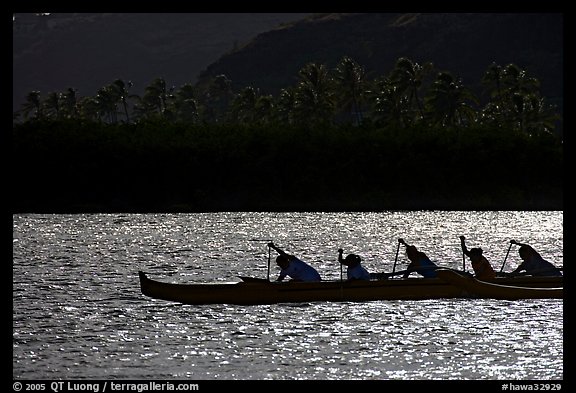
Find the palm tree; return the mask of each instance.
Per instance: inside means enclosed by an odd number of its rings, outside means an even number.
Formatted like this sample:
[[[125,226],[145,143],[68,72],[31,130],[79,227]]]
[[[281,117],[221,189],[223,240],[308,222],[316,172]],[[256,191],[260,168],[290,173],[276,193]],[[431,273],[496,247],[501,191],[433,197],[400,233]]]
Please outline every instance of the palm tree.
[[[556,126],[556,122],[562,118],[557,112],[557,108],[546,103],[544,98],[538,96],[538,95],[533,94],[526,97],[527,104],[526,119],[525,123],[526,125],[525,130],[529,135],[533,135],[543,133],[547,133],[552,134]]]
[[[61,95],[62,103],[62,110],[64,117],[69,118],[76,118],[78,115],[78,104],[77,99],[76,90],[70,87]]]
[[[503,107],[504,103],[504,98],[502,89],[502,85],[503,71],[502,67],[496,64],[497,63],[492,63],[484,74],[482,78],[481,82],[486,88],[491,98],[497,102],[499,106]]]
[[[256,116],[256,104],[258,99],[258,95],[256,91],[253,87],[247,86],[237,94],[232,101],[231,108],[231,118],[233,122],[247,123],[251,123],[255,122]]]
[[[340,105],[352,116],[353,120],[356,124],[361,124],[363,116],[361,105],[362,95],[365,82],[364,79],[365,74],[363,68],[350,57],[344,56],[335,68],[335,76],[336,88],[338,89]]]
[[[186,83],[179,88],[172,97],[170,106],[173,108],[174,116],[176,120],[192,123],[198,122],[198,104],[196,98],[194,89],[192,85],[188,83]]]
[[[100,104],[96,97],[91,97],[87,96],[81,98],[78,102],[79,113],[81,118],[94,121],[100,121],[102,118],[102,116],[100,108]]]
[[[138,119],[143,118],[147,119],[157,117],[155,116],[166,117],[171,117],[171,112],[168,108],[168,104],[169,96],[175,87],[167,89],[166,82],[162,77],[158,77],[151,82],[145,89],[142,97],[134,96],[129,96],[137,102],[134,105],[134,114]]]
[[[112,83],[111,88],[115,90],[119,101],[122,103],[127,124],[130,123],[130,119],[129,115],[128,110],[127,98],[130,97],[128,91],[134,84],[130,81],[126,84],[123,80],[117,79]]]
[[[155,108],[160,114],[163,114],[167,107],[168,93],[165,80],[161,77],[158,77],[151,82],[151,84],[146,87],[143,98],[145,101],[149,102],[151,106]]]
[[[221,122],[224,119],[229,108],[230,102],[233,96],[231,80],[224,74],[220,74],[212,79],[207,88],[203,96],[204,116],[207,121]]]
[[[25,119],[28,119],[29,113],[33,113],[33,119],[42,119],[43,115],[42,111],[41,98],[41,93],[38,91],[30,91],[27,95],[21,111],[23,114]]]
[[[471,103],[478,104],[477,100],[470,90],[463,85],[460,79],[455,80],[451,74],[447,72],[440,72],[430,88],[425,98],[425,102],[432,121],[442,126],[461,125],[473,123],[476,111],[472,108]]]
[[[259,124],[267,124],[273,121],[274,111],[274,99],[272,95],[260,95],[257,100],[254,109],[256,122]]]
[[[398,126],[406,126],[408,122],[406,120],[405,111],[407,106],[406,99],[399,89],[389,78],[381,77],[374,81],[372,90],[369,95],[369,99],[372,105],[372,119],[377,123],[385,125]]]
[[[43,101],[43,105],[45,110],[45,114],[49,117],[57,119],[61,119],[61,106],[60,104],[61,100],[60,93],[54,92],[50,92]]]
[[[292,86],[287,88],[281,89],[277,99],[275,100],[274,111],[276,121],[282,124],[286,124],[290,125],[294,123],[295,102],[296,102],[295,94],[295,90]]]
[[[560,116],[555,112],[555,108],[545,103],[544,99],[537,94],[527,94],[515,93],[511,100],[513,104],[512,119],[520,132],[530,135],[542,133],[552,133],[555,126],[555,121],[559,120]]]
[[[535,78],[530,76],[515,64],[509,64],[504,68],[492,64],[484,76],[483,84],[488,87],[491,99],[483,109],[481,119],[483,123],[490,123],[502,127],[506,127],[523,132],[531,132],[527,129],[537,129],[548,133],[553,127],[554,120],[559,117],[554,113],[555,109],[545,104],[539,93],[540,82]]]
[[[524,95],[539,93],[540,83],[536,78],[528,76],[525,70],[523,70],[514,64],[509,64],[504,68],[502,82],[503,89],[508,96],[518,93]]]
[[[411,112],[413,107],[416,106],[420,119],[424,119],[424,110],[423,105],[419,97],[419,91],[425,78],[429,75],[433,68],[432,63],[428,62],[421,65],[404,57],[402,57],[397,60],[396,64],[389,77],[392,83],[396,86],[400,93],[404,95],[407,99],[405,101],[408,106],[408,110]],[[414,119],[416,117],[412,116],[410,117]]]
[[[334,109],[333,98],[332,81],[329,76],[327,68],[322,64],[308,63],[299,71],[298,75],[300,79],[296,89],[295,100],[295,105],[296,121],[316,123],[331,122]]]
[[[119,97],[118,93],[116,89],[110,85],[108,85],[98,89],[95,99],[98,107],[99,116],[101,119],[104,118],[110,123],[117,123],[117,106],[119,101]]]

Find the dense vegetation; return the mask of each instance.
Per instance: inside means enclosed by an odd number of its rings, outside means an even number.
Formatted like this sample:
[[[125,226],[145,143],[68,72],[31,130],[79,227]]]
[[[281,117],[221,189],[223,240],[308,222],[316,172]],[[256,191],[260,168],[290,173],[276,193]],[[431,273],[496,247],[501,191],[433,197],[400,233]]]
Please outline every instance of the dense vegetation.
[[[451,129],[414,127],[400,132],[392,128],[337,126],[311,128],[226,125],[181,125],[158,122],[131,125],[82,122],[67,120],[23,124],[14,128],[14,204],[17,211],[200,211],[225,210],[344,210],[433,209],[562,209],[562,146],[549,134],[530,137],[488,128]]]
[[[502,67],[493,63],[483,77],[487,97],[478,98],[448,72],[433,72],[432,64],[419,64],[401,57],[389,75],[368,79],[355,61],[345,56],[333,71],[321,64],[309,63],[299,72],[297,85],[282,90],[278,96],[262,95],[251,86],[234,93],[225,75],[219,75],[204,90],[185,83],[180,89],[168,89],[162,77],[154,81],[141,97],[128,95],[129,83],[118,80],[100,89],[96,96],[77,99],[73,88],[41,98],[40,92],[31,92],[20,114],[14,115],[13,146],[15,165],[15,205],[17,211],[200,211],[223,210],[370,210],[407,209],[562,209],[562,142],[557,129],[559,117],[540,95],[538,81],[513,64]]]

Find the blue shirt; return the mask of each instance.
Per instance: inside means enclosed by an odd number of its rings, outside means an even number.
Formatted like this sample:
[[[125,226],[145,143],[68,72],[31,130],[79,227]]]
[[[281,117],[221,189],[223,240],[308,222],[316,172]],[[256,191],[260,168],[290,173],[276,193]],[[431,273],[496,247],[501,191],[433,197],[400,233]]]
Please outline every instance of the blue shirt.
[[[368,271],[363,267],[359,264],[355,266],[347,268],[347,277],[349,280],[354,279],[366,280],[370,280],[370,275]]]
[[[438,267],[431,261],[426,257],[420,257],[415,265],[414,263],[409,263],[408,269],[415,269],[416,272],[421,275],[425,278],[436,278],[437,276],[436,270],[434,269]]]
[[[321,281],[321,278],[318,272],[311,266],[295,257],[290,260],[288,267],[284,269],[281,269],[278,281],[282,280],[287,276],[288,276],[295,280],[302,281]]]

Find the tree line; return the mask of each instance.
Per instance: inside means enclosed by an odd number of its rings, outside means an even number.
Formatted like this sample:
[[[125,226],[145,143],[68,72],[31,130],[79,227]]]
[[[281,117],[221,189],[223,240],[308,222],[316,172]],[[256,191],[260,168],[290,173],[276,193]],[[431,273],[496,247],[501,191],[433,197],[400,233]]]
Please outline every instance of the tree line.
[[[178,88],[169,86],[164,78],[155,78],[144,90],[143,95],[131,94],[133,83],[118,79],[98,89],[94,96],[79,96],[78,91],[71,87],[62,92],[51,92],[43,96],[38,90],[28,93],[21,109],[13,113],[13,122],[18,123],[29,121],[75,119],[113,124],[122,123],[132,124],[155,120],[160,120],[170,123],[305,126],[349,124],[356,125],[365,124],[402,129],[418,126],[443,127],[466,127],[477,126],[494,127],[524,134],[556,133],[560,119],[557,109],[540,95],[540,81],[515,64],[501,65],[492,63],[480,78],[483,90],[479,97],[460,80],[447,71],[437,71],[430,61],[421,64],[404,57],[398,59],[390,73],[370,78],[361,65],[345,55],[332,70],[324,64],[311,62],[303,66],[297,73],[297,81],[294,85],[281,89],[277,95],[262,94],[259,89],[249,86],[235,91],[231,80],[225,75],[218,75],[203,85],[184,84]]]
[[[118,80],[99,89],[95,96],[80,97],[73,88],[42,97],[39,92],[31,92],[21,110],[15,113],[12,136],[13,168],[13,206],[17,212],[153,211],[288,211],[433,209],[484,210],[561,210],[563,206],[563,142],[554,128],[559,116],[539,93],[539,81],[513,64],[502,67],[492,63],[483,76],[484,103],[448,72],[433,73],[433,66],[400,58],[387,76],[372,78],[351,58],[345,56],[333,70],[321,64],[309,63],[300,70],[296,84],[281,90],[275,97],[248,86],[235,92],[229,79],[221,74],[204,85],[169,88],[163,78],[154,79],[141,96],[130,94],[132,83]]]

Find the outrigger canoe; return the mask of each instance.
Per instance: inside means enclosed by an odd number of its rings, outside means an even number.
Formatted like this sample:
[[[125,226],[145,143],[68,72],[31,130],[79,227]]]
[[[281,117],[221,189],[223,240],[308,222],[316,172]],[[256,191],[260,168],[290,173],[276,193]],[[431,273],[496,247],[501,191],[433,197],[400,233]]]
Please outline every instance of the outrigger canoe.
[[[337,280],[314,282],[274,282],[264,279],[242,277],[242,282],[181,284],[158,281],[149,278],[140,270],[139,277],[142,294],[152,298],[192,305],[217,304],[255,305],[264,304],[331,301],[336,302],[358,302],[384,300],[418,300],[444,298],[489,297],[488,292],[479,292],[475,286],[455,282],[449,278],[409,278],[370,280]],[[554,288],[563,287],[563,277],[541,277],[522,276],[495,278],[492,283],[498,285],[498,291],[514,290],[514,295],[509,296],[516,299],[523,298],[521,292],[516,288]],[[561,297],[561,291],[542,291],[536,290],[524,294],[525,298],[552,297]],[[497,293],[498,298],[504,298],[501,291]]]

